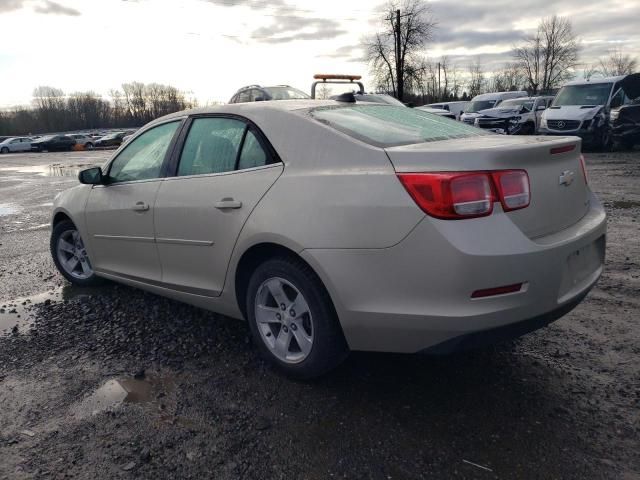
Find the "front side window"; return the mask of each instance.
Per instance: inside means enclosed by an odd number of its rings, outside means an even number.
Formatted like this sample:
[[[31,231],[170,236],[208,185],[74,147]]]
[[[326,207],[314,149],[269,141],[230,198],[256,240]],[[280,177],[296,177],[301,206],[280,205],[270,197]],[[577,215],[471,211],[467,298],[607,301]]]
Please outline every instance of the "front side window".
[[[153,127],[128,144],[125,148],[112,163],[109,172],[109,179],[110,183],[152,179],[160,177],[163,163],[167,150],[176,131],[180,124],[180,120]]]
[[[244,122],[235,119],[225,118],[196,118],[192,123],[181,154],[178,170],[178,176],[196,175],[227,172],[235,169],[236,160],[246,125]]]
[[[311,116],[318,121],[352,137],[371,145],[383,148],[457,138],[463,138],[488,135],[486,131],[441,116],[415,109],[385,105],[357,105],[353,106],[327,107],[314,108],[310,112]]]

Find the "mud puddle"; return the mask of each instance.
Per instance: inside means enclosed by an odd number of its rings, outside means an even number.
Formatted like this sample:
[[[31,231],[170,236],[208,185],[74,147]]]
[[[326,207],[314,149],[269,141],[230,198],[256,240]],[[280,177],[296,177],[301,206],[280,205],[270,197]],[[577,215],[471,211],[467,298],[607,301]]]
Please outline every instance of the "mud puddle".
[[[0,169],[0,171],[10,171],[18,173],[33,173],[40,176],[53,177],[73,177],[77,176],[79,172],[94,165],[94,164],[86,163],[88,164],[75,164],[69,165],[61,164],[39,165],[33,166],[7,167]]]
[[[89,417],[107,411],[115,410],[125,404],[140,404],[148,408],[155,409],[161,412],[166,411],[166,402],[174,396],[172,394],[175,390],[175,377],[168,375],[142,375],[137,378],[118,378],[110,379],[70,409],[71,415],[77,419]]]
[[[2,216],[6,216],[15,214],[19,212],[21,210],[15,206],[11,204],[0,204],[0,217]]]
[[[31,296],[6,301],[0,300],[0,336],[12,333],[25,333],[30,329],[34,322],[36,313],[33,307],[39,304],[76,299],[101,293],[101,289],[95,288],[82,288],[69,285],[64,285],[66,286]]]

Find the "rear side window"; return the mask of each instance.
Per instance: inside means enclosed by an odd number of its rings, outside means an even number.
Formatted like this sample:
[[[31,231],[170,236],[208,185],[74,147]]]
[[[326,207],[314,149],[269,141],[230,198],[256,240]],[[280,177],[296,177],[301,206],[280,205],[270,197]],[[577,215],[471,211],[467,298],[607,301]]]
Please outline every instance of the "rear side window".
[[[248,130],[246,135],[238,165],[239,170],[258,167],[266,165],[268,162],[268,157],[257,138],[251,130]]]
[[[236,160],[246,125],[243,121],[227,118],[198,118],[193,121],[184,145],[180,160],[178,171],[178,176],[196,175],[227,172],[235,169]]]
[[[356,139],[377,147],[390,147],[459,138],[464,138],[487,135],[488,133],[474,127],[437,115],[411,108],[379,105],[355,105],[357,106],[321,107],[310,110],[311,117]]]

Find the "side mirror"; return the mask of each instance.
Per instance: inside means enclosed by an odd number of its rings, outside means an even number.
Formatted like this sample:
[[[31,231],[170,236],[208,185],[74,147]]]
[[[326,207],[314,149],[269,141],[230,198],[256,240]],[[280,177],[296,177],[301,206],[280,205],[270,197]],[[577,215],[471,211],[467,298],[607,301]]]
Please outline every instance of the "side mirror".
[[[542,111],[546,109],[546,106],[544,105],[540,105],[535,109],[538,111]]]
[[[98,185],[103,183],[103,178],[102,171],[100,167],[94,167],[80,171],[78,178],[81,184]]]

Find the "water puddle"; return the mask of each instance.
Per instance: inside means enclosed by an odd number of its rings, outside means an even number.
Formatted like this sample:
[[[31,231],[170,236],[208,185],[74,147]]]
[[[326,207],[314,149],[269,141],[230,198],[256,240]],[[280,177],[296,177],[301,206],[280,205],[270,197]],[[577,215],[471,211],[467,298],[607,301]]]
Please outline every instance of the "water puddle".
[[[82,288],[68,285],[53,290],[31,296],[5,301],[0,300],[0,336],[15,333],[26,333],[31,327],[35,319],[35,312],[33,309],[34,305],[51,302],[70,300],[98,294],[102,291],[97,288]]]
[[[19,208],[16,207],[10,204],[0,204],[0,216],[6,216],[15,214],[19,212]]]
[[[33,173],[40,176],[55,177],[73,177],[77,176],[79,172],[94,165],[95,164],[74,164],[70,165],[64,164],[52,164],[50,165],[22,166],[14,167],[5,167],[0,169],[0,171],[10,171],[18,173]]]
[[[636,201],[628,200],[615,200],[617,201],[613,201],[611,205],[615,209],[630,209],[638,207],[640,207],[640,202]]]
[[[131,378],[118,378],[109,380],[88,396],[71,408],[71,415],[79,419],[95,415],[102,412],[114,410],[127,403],[163,407],[163,399],[170,395],[175,389],[175,379],[170,376],[148,375],[141,379]]]

